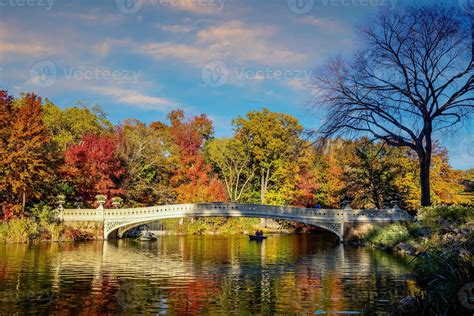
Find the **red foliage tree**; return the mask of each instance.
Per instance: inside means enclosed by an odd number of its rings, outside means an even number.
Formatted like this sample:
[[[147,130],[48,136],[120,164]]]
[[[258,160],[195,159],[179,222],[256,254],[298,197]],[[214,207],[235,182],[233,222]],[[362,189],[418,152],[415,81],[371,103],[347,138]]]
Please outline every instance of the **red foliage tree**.
[[[213,132],[212,127],[212,122],[204,114],[185,121],[185,116],[183,110],[177,110],[170,113],[168,117],[171,123],[169,130],[171,136],[178,149],[178,166],[172,179],[176,186],[178,202],[186,202],[191,203],[198,202],[221,201],[227,201],[227,196],[225,190],[221,182],[216,178],[210,176],[211,168],[205,161],[202,147],[205,140],[211,137]]]
[[[76,193],[89,203],[93,202],[97,194],[103,194],[109,196],[120,194],[119,183],[125,172],[121,162],[116,156],[116,146],[114,141],[111,137],[103,136],[88,135],[83,137],[82,143],[78,145],[73,145],[68,148],[65,153],[65,166],[63,171],[66,176],[76,187]]]

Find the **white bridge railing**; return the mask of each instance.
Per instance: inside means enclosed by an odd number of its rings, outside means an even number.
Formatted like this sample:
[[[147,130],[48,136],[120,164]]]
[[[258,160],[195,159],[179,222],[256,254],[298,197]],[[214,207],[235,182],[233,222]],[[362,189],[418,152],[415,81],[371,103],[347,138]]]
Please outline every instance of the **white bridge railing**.
[[[410,215],[397,207],[382,210],[354,209],[349,208],[341,209],[326,209],[250,204],[224,203],[200,203],[196,204],[186,204],[166,205],[136,208],[105,209],[101,206],[97,209],[61,209],[61,219],[68,222],[79,221],[89,221],[102,222],[104,226],[104,236],[106,240],[110,233],[122,227],[168,218],[197,217],[217,217],[221,216],[230,217],[253,217],[282,219],[298,221],[323,227],[335,233],[342,238],[344,222],[363,222],[396,221],[411,220]]]

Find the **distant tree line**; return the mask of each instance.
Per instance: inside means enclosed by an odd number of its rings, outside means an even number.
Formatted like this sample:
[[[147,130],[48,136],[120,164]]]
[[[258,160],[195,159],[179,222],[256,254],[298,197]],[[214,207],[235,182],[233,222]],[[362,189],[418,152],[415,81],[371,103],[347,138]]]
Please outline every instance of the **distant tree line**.
[[[97,193],[106,195],[111,208],[111,197],[121,197],[127,206],[224,201],[305,206],[339,207],[341,198],[352,197],[354,207],[383,207],[384,201],[399,197],[404,208],[413,209],[420,205],[420,186],[417,154],[409,148],[394,147],[382,142],[372,142],[364,137],[354,140],[335,139],[320,146],[308,140],[302,126],[293,116],[268,110],[252,111],[233,120],[234,134],[228,138],[216,138],[211,120],[205,114],[188,118],[182,110],[171,111],[166,122],[157,121],[147,124],[135,119],[129,119],[117,125],[112,124],[100,108],[82,105],[61,108],[33,94],[25,94],[15,99],[5,91],[0,91],[0,202],[3,218],[28,216],[30,210],[40,204],[55,204],[57,195],[65,195],[68,207],[93,207]],[[468,199],[462,193],[463,172],[455,170],[450,166],[446,149],[435,146],[433,152],[431,197],[434,204],[468,203]]]

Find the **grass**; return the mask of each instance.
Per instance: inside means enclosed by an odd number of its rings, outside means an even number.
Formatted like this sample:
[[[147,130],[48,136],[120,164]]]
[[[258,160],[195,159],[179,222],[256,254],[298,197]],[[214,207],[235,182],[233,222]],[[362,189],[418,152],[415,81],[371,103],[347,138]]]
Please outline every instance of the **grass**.
[[[7,222],[0,222],[0,242],[20,242],[24,243],[28,242],[44,240],[57,241],[67,241],[90,240],[92,236],[79,229],[75,229],[71,227],[68,227],[61,223],[55,222],[48,223],[43,221],[39,222],[33,218],[18,218],[16,219],[11,219]]]

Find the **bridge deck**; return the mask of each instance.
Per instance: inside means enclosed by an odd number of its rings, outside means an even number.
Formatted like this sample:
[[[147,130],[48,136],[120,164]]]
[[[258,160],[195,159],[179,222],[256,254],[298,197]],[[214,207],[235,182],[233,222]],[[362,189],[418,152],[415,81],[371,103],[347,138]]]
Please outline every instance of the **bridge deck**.
[[[76,221],[95,221],[104,223],[104,236],[106,240],[110,233],[122,227],[136,225],[161,219],[189,217],[251,217],[281,219],[301,222],[321,227],[335,233],[342,239],[343,235],[344,223],[357,222],[378,222],[411,220],[411,217],[404,211],[396,208],[381,210],[355,209],[326,209],[250,204],[224,203],[200,203],[196,204],[186,204],[166,205],[137,208],[109,209],[63,209],[60,217],[65,221],[71,222]]]

